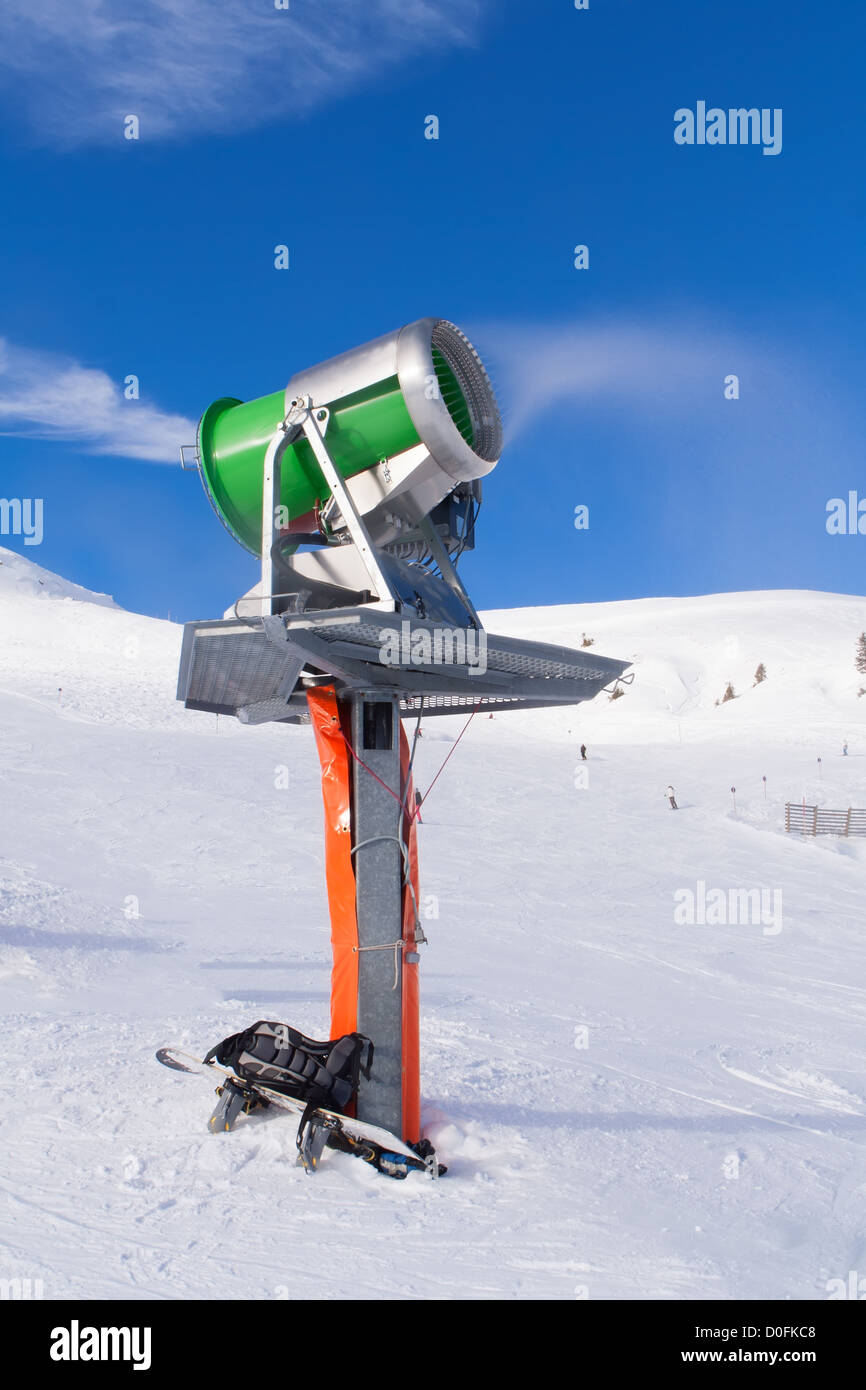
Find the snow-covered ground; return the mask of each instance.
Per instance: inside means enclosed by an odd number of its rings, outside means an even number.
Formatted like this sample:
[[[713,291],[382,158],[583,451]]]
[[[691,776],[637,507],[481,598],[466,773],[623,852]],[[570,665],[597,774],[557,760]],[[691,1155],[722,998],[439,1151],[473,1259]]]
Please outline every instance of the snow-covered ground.
[[[168,1041],[199,1051],[259,1016],[282,1019],[319,1037],[327,1031],[329,966],[318,766],[309,729],[252,727],[185,711],[174,699],[180,628],[132,615],[0,549],[0,994],[5,1020],[0,1278],[42,1278],[46,1298],[551,1298],[826,1298],[828,1280],[866,1275],[866,842],[784,834],[784,801],[866,807],[866,703],[853,662],[857,635],[866,628],[866,599],[815,593],[751,593],[488,614],[489,629],[578,645],[586,632],[601,653],[635,661],[636,679],[623,699],[570,710],[476,716],[426,805],[420,843],[427,936],[422,977],[424,1122],[450,1172],[443,1182],[387,1180],[353,1159],[331,1153],[314,1179],[295,1167],[291,1121],[254,1116],[231,1135],[208,1135],[209,1085],[159,1068],[153,1049]],[[428,720],[418,751],[419,784],[428,786],[463,722]],[[701,884],[724,895],[727,921],[682,921]],[[764,919],[730,921],[729,893],[764,889]],[[716,705],[730,679],[739,698]],[[678,813],[664,799],[666,784],[676,787]],[[760,661],[768,680],[752,688]]]

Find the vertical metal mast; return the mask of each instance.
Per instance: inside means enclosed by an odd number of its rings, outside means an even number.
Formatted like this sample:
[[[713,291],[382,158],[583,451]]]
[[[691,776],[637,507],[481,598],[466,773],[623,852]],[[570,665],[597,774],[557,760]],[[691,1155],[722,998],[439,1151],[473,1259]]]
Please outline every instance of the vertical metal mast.
[[[375,1040],[375,1062],[370,1079],[362,1079],[358,1099],[358,1117],[382,1126],[399,1135],[403,1135],[402,1090],[403,1042],[403,951],[402,928],[404,865],[401,832],[402,810],[400,755],[400,710],[398,696],[378,691],[340,693],[349,708],[353,745],[364,765],[352,759],[352,850],[355,871],[358,942],[358,1031]]]

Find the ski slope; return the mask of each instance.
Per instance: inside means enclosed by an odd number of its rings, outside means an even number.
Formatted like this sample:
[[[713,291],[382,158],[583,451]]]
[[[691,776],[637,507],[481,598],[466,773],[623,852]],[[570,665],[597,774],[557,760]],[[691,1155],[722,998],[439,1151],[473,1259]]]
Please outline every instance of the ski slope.
[[[183,710],[174,700],[181,628],[135,615],[0,549],[0,997],[6,1021],[0,1186],[0,1278],[43,1279],[45,1298],[384,1299],[826,1299],[828,1281],[866,1273],[866,926],[863,842],[785,835],[784,801],[866,807],[866,707],[853,659],[866,599],[815,592],[751,593],[488,613],[489,630],[578,645],[586,632],[602,654],[634,660],[636,678],[623,699],[564,710],[476,716],[425,806],[420,845],[427,946],[422,957],[422,1088],[426,1129],[450,1170],[443,1182],[387,1180],[350,1157],[330,1153],[313,1179],[295,1166],[292,1121],[253,1116],[231,1135],[209,1136],[210,1085],[160,1069],[152,1054],[164,1042],[198,1052],[258,1017],[281,1019],[318,1037],[328,1030],[329,963],[318,764],[308,728],[248,727]],[[676,921],[675,904],[704,890],[763,889],[774,910],[768,920]],[[464,722],[428,720],[417,754],[418,782],[426,790]],[[739,698],[716,706],[729,679]],[[663,796],[668,782],[677,790],[676,814]],[[759,661],[768,680],[752,688]]]

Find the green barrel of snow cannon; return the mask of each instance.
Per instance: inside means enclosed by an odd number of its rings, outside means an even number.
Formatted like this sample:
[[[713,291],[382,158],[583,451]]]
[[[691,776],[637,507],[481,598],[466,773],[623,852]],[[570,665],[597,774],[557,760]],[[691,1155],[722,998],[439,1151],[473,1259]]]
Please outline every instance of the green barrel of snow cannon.
[[[480,358],[463,333],[447,320],[426,318],[295,375],[284,390],[247,402],[223,397],[209,406],[199,422],[197,447],[202,479],[211,502],[231,534],[249,551],[260,555],[264,456],[295,398],[310,395],[314,406],[329,408],[326,444],[339,473],[347,479],[422,443],[451,485],[483,476],[495,466],[501,449],[502,427],[494,393]],[[331,495],[307,440],[302,437],[284,450],[281,460],[281,501],[291,522],[301,522]]]

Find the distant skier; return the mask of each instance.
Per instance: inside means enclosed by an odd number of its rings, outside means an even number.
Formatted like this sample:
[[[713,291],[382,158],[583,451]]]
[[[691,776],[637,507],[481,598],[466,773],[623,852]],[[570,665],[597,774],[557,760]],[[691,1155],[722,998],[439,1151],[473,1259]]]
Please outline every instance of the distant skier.
[[[843,743],[842,752],[844,757],[848,755],[848,746],[847,741]]]
[[[674,788],[669,785],[666,790],[666,795],[670,803],[672,809],[678,809],[677,802],[676,803]]]
[[[580,748],[580,752],[582,760],[586,760],[587,754],[586,744],[581,744]]]

